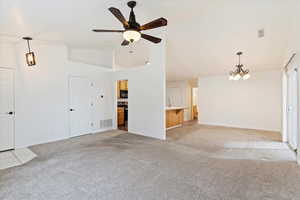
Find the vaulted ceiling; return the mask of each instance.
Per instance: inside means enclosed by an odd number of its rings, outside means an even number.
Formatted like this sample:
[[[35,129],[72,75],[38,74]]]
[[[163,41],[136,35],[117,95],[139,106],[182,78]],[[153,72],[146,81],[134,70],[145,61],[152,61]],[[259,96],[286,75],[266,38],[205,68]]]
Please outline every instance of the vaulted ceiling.
[[[292,9],[297,0],[253,0],[249,1],[239,0],[191,0],[187,1],[177,0],[140,0],[135,10],[138,21],[142,24],[158,17],[166,17],[169,22],[166,32],[167,48],[167,79],[172,80],[179,80],[190,79],[205,75],[226,74],[236,63],[235,53],[240,50],[245,53],[241,60],[250,70],[254,71],[278,68],[282,67],[286,48],[291,18]],[[127,17],[129,10],[124,0],[90,0],[86,1],[62,0],[41,1],[35,0],[0,0],[0,39],[16,40],[25,35],[32,35],[35,39],[49,41],[57,43],[63,43],[69,46],[79,48],[105,49],[111,51],[128,53],[127,49],[120,47],[122,36],[117,33],[97,34],[90,31],[94,28],[121,28],[120,24],[107,9],[111,6],[118,7]],[[141,42],[137,46],[137,53],[130,62],[141,62],[143,57],[147,60],[147,42]],[[260,29],[264,29],[265,37],[259,39],[256,32]]]

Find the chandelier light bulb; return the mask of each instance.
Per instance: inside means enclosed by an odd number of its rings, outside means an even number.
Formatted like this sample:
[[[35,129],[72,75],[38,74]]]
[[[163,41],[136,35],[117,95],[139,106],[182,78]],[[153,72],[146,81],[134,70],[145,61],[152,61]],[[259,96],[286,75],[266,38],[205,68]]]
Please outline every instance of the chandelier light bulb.
[[[241,79],[241,75],[239,74],[237,74],[234,76],[234,80],[240,80]]]
[[[243,80],[246,80],[250,78],[250,74],[248,73],[243,76]]]

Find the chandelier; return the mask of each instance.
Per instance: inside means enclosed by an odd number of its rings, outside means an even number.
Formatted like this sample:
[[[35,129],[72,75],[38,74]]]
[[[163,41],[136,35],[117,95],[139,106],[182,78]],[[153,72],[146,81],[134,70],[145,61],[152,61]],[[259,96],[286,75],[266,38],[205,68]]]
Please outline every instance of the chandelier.
[[[248,69],[243,69],[243,64],[240,63],[240,57],[243,53],[242,52],[238,52],[237,54],[239,58],[239,63],[240,64],[236,65],[236,69],[234,71],[230,71],[229,75],[229,80],[246,80],[250,78],[250,73]]]

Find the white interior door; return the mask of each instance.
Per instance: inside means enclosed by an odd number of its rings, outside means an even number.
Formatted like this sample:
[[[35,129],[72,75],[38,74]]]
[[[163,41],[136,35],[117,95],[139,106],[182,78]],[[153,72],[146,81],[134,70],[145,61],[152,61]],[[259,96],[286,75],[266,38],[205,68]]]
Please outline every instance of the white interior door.
[[[4,69],[0,69],[0,151],[4,151],[6,150],[13,149],[14,147],[14,71],[12,70]]]
[[[91,133],[92,128],[91,111],[91,103],[92,99],[91,94],[91,81],[83,77],[70,77],[70,111],[69,109],[70,115],[70,133],[71,137],[73,137]]]
[[[287,74],[288,82],[288,86],[287,111],[288,111],[287,122],[288,142],[293,149],[297,149],[298,141],[298,74],[296,69],[290,69]]]

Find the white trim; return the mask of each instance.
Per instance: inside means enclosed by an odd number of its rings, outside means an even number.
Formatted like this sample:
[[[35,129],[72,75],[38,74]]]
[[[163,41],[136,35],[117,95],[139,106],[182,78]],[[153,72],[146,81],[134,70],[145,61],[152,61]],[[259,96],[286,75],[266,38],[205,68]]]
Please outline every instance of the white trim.
[[[41,142],[37,142],[36,144],[36,142],[25,145],[21,145],[16,147],[16,149],[25,148],[38,145],[46,144],[50,143],[57,142],[70,139],[72,138],[68,136],[66,137],[62,137],[52,140],[53,139],[43,141]]]
[[[200,125],[215,126],[230,128],[246,129],[254,130],[267,131],[272,132],[276,132],[280,133],[281,130],[268,129],[258,128],[248,127],[244,127],[233,125],[223,124],[219,123],[215,123],[199,122],[198,120],[198,124]]]
[[[181,124],[179,125],[174,126],[167,128],[166,129],[166,130],[170,130],[176,128],[182,127],[184,125]]]
[[[287,136],[287,78],[286,71],[283,71],[282,80],[282,140],[283,142],[287,142],[288,141]]]
[[[93,129],[92,134],[102,133],[103,132],[110,131],[114,130],[113,127],[109,127],[107,128],[94,130]]]
[[[289,60],[288,61],[284,68],[286,71],[288,68],[288,67],[293,60],[296,55],[296,53],[293,53]]]
[[[134,131],[129,130],[128,133],[131,134],[143,137],[146,137],[152,139],[166,140],[166,138],[162,138],[158,137],[145,135]]]
[[[63,137],[52,140],[46,140],[41,142],[29,144],[30,145],[23,145],[15,147],[15,149],[25,148],[33,146],[45,144],[50,143],[62,141],[67,140],[78,137],[80,137],[91,134],[95,134],[104,132],[109,131],[111,131],[115,130],[111,127],[110,127],[106,129],[99,129],[95,131],[93,131],[84,135],[77,136],[73,137],[67,136],[68,137]]]
[[[15,71],[15,68],[8,67],[0,66],[0,69],[4,69],[13,70]]]

